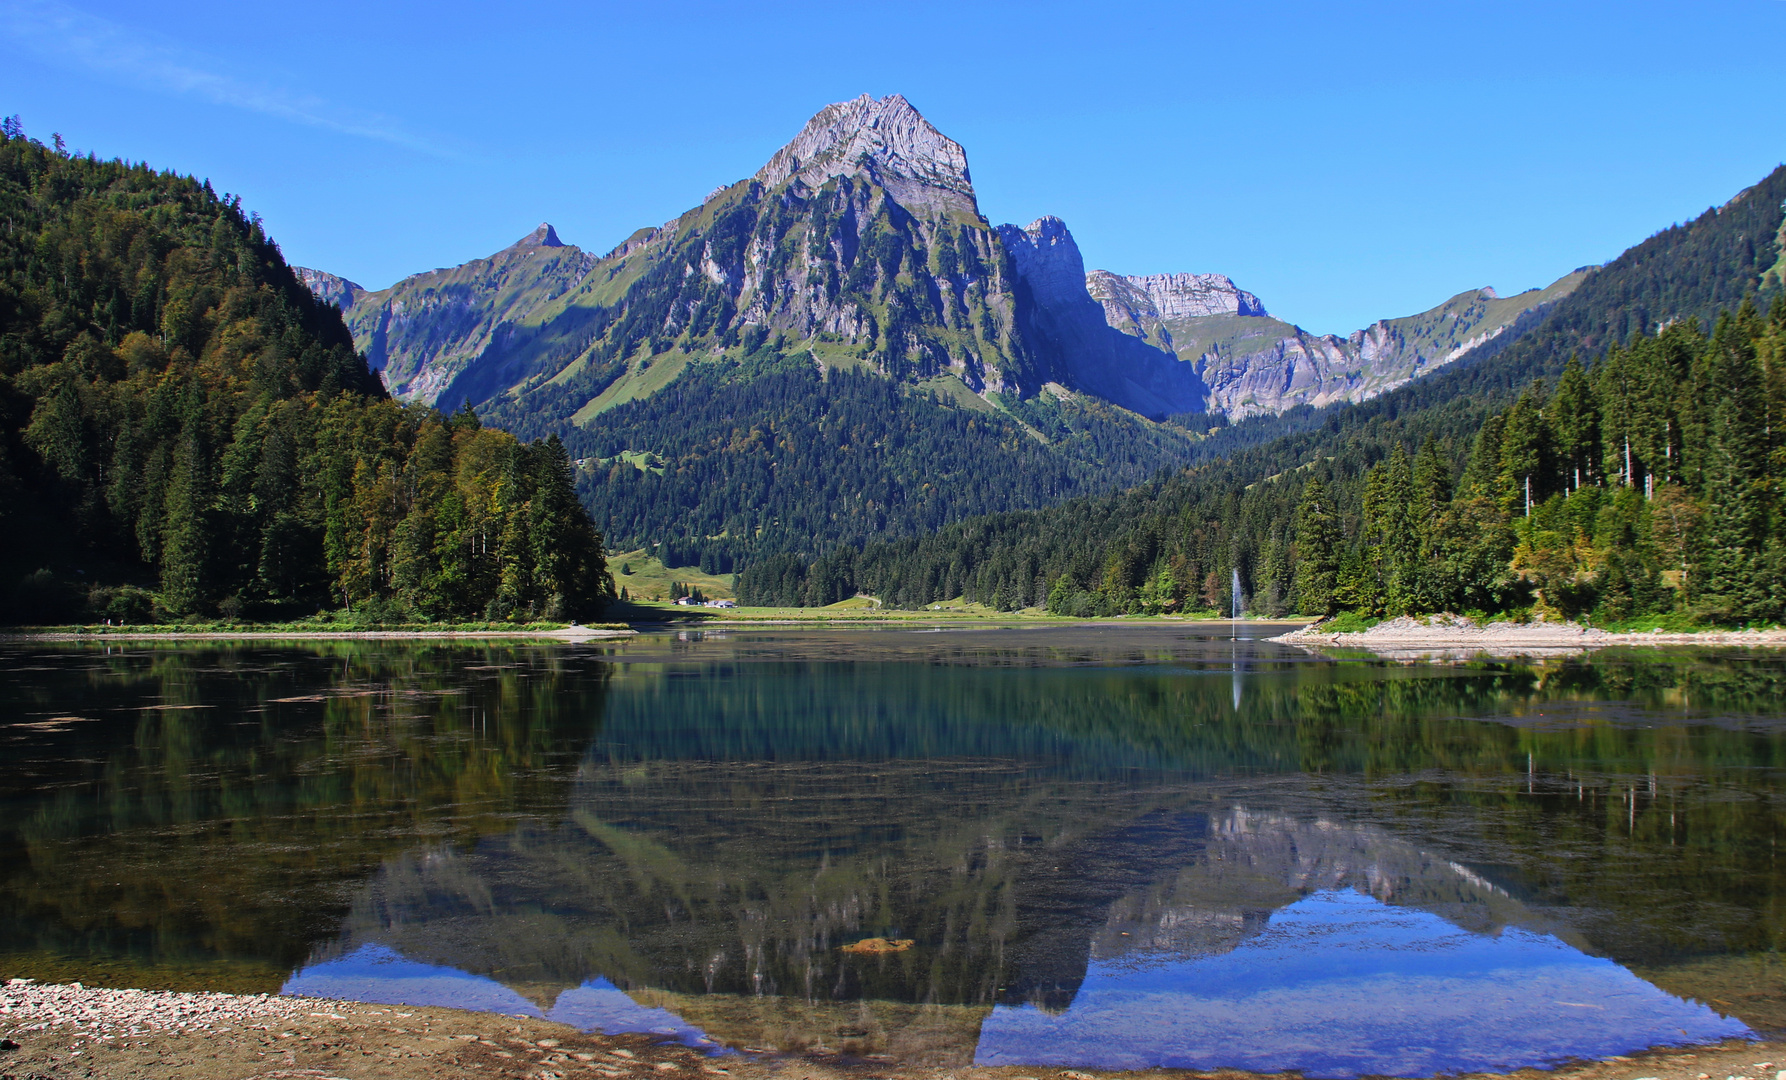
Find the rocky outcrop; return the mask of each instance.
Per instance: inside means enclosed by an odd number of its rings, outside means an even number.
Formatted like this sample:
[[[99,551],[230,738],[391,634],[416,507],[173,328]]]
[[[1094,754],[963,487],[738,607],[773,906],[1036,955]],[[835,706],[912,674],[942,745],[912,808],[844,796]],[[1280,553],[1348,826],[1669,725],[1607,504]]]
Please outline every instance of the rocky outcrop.
[[[1223,275],[1185,274],[1125,277],[1099,270],[1087,275],[1087,287],[1101,304],[1109,327],[1173,353],[1194,366],[1207,387],[1206,410],[1233,419],[1282,412],[1301,405],[1320,406],[1368,399],[1460,359],[1569,294],[1588,272],[1580,269],[1545,288],[1502,299],[1492,288],[1469,290],[1422,314],[1377,322],[1346,337],[1313,335],[1270,316],[1256,296],[1239,289]]]
[[[568,246],[561,241],[552,225],[543,221],[534,231],[512,245],[510,250],[517,250],[529,248],[555,248]]]
[[[1086,286],[1091,296],[1103,305],[1108,324],[1129,334],[1160,321],[1223,315],[1263,317],[1268,314],[1257,296],[1236,287],[1227,275],[1186,273],[1125,277],[1097,269],[1086,277]],[[1149,336],[1143,329],[1137,336]]]
[[[765,188],[777,188],[796,179],[813,190],[838,177],[861,177],[885,189],[901,206],[915,214],[956,213],[975,218],[979,216],[964,149],[938,131],[899,93],[877,100],[865,94],[853,100],[829,105],[809,120],[801,132],[756,173],[754,179]]]
[[[293,270],[301,282],[320,300],[334,305],[345,313],[351,309],[359,296],[365,292],[364,288],[356,283],[334,274],[308,268],[293,266]]]
[[[1019,296],[1020,326],[1047,368],[1051,381],[1092,394],[1156,419],[1173,414],[1202,411],[1208,393],[1194,366],[1149,343],[1113,329],[1088,289],[1082,256],[1065,224],[1055,217],[1043,217],[1024,229],[1002,224],[997,232],[1023,286]]]

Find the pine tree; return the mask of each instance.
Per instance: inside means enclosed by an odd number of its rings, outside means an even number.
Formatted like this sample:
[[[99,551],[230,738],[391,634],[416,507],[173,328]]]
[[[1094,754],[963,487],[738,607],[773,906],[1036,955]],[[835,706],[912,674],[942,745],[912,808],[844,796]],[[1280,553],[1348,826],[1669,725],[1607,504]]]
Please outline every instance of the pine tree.
[[[1295,587],[1297,607],[1303,614],[1325,616],[1336,610],[1335,588],[1343,539],[1339,529],[1338,518],[1325,487],[1318,478],[1310,478],[1297,511],[1295,547]]]
[[[1495,414],[1482,423],[1477,433],[1462,481],[1463,495],[1491,499],[1501,500],[1502,446],[1506,419],[1500,414]]]
[[[1598,409],[1594,400],[1593,387],[1577,353],[1571,355],[1554,391],[1551,407],[1556,448],[1565,491],[1573,491],[1592,481],[1600,444],[1598,425]]]
[[[1632,483],[1631,444],[1633,435],[1635,403],[1640,393],[1632,353],[1615,344],[1596,368],[1595,397],[1600,406],[1599,430],[1600,436],[1599,473],[1613,483],[1626,484]],[[1633,343],[1634,350],[1645,347],[1641,339]]]
[[[1552,456],[1550,428],[1538,404],[1544,400],[1542,386],[1535,385],[1526,390],[1507,413],[1502,437],[1500,486],[1503,500],[1509,510],[1519,508],[1522,514],[1529,515],[1532,507],[1548,494],[1548,472]]]
[[[195,419],[192,428],[182,436],[167,494],[162,543],[161,584],[163,602],[170,611],[179,615],[199,614],[206,605],[210,591],[209,568],[212,531],[209,466],[199,426],[203,419]]]
[[[1717,321],[1705,363],[1711,388],[1709,442],[1704,465],[1706,513],[1702,548],[1704,567],[1701,606],[1707,613],[1724,620],[1741,621],[1771,616],[1775,608],[1770,569],[1765,560],[1766,516],[1764,470],[1767,446],[1765,396],[1755,346],[1754,324],[1759,320],[1748,302],[1735,318],[1725,315]]]

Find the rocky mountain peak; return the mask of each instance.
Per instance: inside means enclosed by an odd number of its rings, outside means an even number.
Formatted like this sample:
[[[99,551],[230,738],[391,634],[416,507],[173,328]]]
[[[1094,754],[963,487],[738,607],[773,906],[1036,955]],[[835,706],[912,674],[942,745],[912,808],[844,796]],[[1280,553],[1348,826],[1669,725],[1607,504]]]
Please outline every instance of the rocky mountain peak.
[[[1122,326],[1145,319],[1169,320],[1225,315],[1265,317],[1268,313],[1258,297],[1237,287],[1227,275],[1183,273],[1139,276],[1123,276],[1097,269],[1086,276],[1086,286],[1092,297],[1104,305],[1111,326]]]
[[[563,243],[550,223],[542,222],[536,229],[512,245],[510,250],[520,250],[532,248],[554,248],[568,246]]]
[[[1084,302],[1088,298],[1083,258],[1065,223],[1055,216],[1045,216],[1020,229],[1014,225],[1000,225],[998,231],[1001,241],[1011,256],[1017,272],[1028,284],[1037,304]]]
[[[963,210],[978,214],[964,149],[932,126],[901,94],[876,99],[866,94],[852,100],[828,105],[809,120],[801,132],[756,173],[755,179],[766,187],[775,187],[796,179],[815,188],[836,177],[861,176],[880,184],[907,210]]]

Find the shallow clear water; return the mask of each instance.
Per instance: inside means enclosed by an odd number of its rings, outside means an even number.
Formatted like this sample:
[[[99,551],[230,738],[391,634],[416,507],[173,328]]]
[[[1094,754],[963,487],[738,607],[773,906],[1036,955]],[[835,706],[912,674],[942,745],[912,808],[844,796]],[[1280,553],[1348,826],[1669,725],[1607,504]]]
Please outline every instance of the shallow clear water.
[[[301,993],[549,1016],[593,1031],[651,1031],[692,1045],[877,1056],[914,1064],[1238,1067],[1344,1077],[1500,1069],[1786,1029],[1786,987],[1775,955],[1786,919],[1778,854],[1786,744],[1786,657],[1727,650],[1444,665],[1325,657],[1261,641],[1234,640],[1223,626],[691,633],[581,646],[418,642],[0,646],[0,974],[108,984]]]

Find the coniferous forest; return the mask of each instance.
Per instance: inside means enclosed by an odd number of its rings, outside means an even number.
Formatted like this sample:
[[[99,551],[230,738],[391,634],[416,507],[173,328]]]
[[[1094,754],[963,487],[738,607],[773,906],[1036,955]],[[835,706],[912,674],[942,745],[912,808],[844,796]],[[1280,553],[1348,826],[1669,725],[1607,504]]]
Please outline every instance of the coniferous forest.
[[[67,152],[26,137],[14,117],[0,138],[0,531],[0,612],[14,621],[288,618],[346,606],[386,620],[585,616],[597,613],[612,596],[599,534],[575,497],[569,458],[556,438],[525,444],[463,412],[455,416],[393,402],[358,354],[336,308],[315,301],[241,202],[188,177]]]
[[[1718,625],[1770,623],[1786,614],[1786,303],[1774,302],[1768,315],[1749,301],[1719,317],[1709,334],[1691,319],[1613,346],[1591,366],[1572,356],[1557,379],[1533,382],[1509,407],[1484,417],[1470,440],[1429,413],[1403,425],[1374,464],[1370,439],[1333,440],[1328,453],[1248,484],[1242,478],[1274,455],[1267,448],[1120,495],[965,523],[923,539],[838,550],[821,560],[765,559],[741,577],[746,602],[828,603],[860,591],[904,607],[961,597],[1007,610],[1034,605],[1058,614],[1087,615],[1229,609],[1234,573],[1241,577],[1242,601],[1253,613],[1386,616],[1447,611],[1486,614],[1518,611],[1616,624],[1643,616],[1679,614]]]
[[[698,565],[706,573],[727,573],[764,553],[927,533],[956,520],[1024,506],[1047,505],[1086,491],[1142,482],[1164,461],[1182,460],[1193,443],[1181,428],[1149,425],[1095,400],[1067,403],[1013,401],[1013,409],[1049,441],[1045,445],[1007,415],[940,404],[932,395],[869,371],[819,370],[806,350],[782,351],[769,341],[739,360],[700,360],[661,392],[608,411],[599,425],[566,433],[567,444],[580,459],[597,459],[579,474],[579,493],[618,548],[655,544],[668,565]],[[654,446],[650,457],[622,455],[627,446]]]

